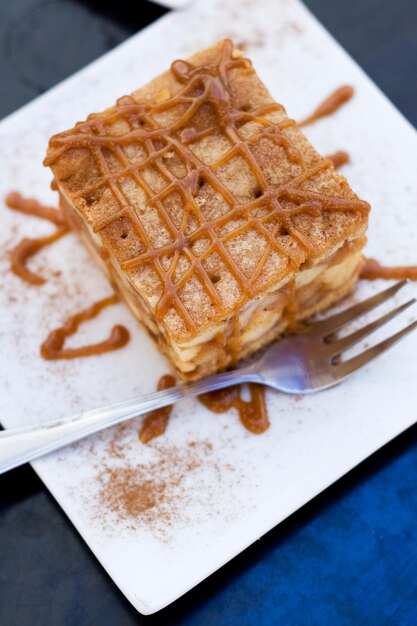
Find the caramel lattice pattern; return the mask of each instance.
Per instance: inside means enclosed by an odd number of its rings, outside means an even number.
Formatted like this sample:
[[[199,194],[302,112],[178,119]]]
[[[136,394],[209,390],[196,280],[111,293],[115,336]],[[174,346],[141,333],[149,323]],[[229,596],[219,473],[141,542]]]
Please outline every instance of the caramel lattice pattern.
[[[296,123],[286,118],[279,122],[272,122],[267,116],[284,110],[276,103],[265,104],[254,110],[241,110],[233,106],[228,73],[237,68],[246,73],[253,73],[248,59],[234,58],[232,42],[224,41],[218,64],[194,66],[184,61],[175,61],[170,69],[182,86],[176,95],[161,100],[136,102],[131,96],[121,98],[115,107],[104,114],[91,116],[73,129],[52,138],[47,164],[51,164],[71,148],[87,148],[93,157],[100,175],[78,195],[83,197],[107,186],[120,209],[95,223],[94,230],[99,232],[119,218],[128,218],[144,252],[121,262],[123,270],[131,270],[146,265],[150,266],[159,278],[162,290],[155,312],[156,319],[162,320],[170,308],[174,308],[190,332],[197,332],[197,323],[181,298],[181,291],[191,278],[197,278],[217,313],[225,313],[223,300],[205,264],[210,255],[217,254],[240,287],[241,297],[237,307],[257,293],[257,282],[271,253],[276,252],[297,268],[299,263],[289,247],[280,243],[278,235],[288,235],[311,256],[315,251],[310,241],[295,227],[293,217],[304,214],[319,216],[323,211],[368,211],[368,204],[356,199],[339,198],[303,189],[302,184],[332,165],[331,161],[322,159],[313,167],[306,167],[301,153],[292,143],[284,131]],[[253,145],[265,138],[283,149],[289,162],[298,166],[300,173],[280,186],[269,184],[253,153]],[[163,245],[154,246],[146,228],[122,188],[121,181],[130,176],[146,196],[147,205],[154,208],[171,239]],[[239,157],[244,160],[257,182],[257,191],[251,200],[240,202],[215,172]],[[228,242],[252,229],[267,242],[254,271],[247,276],[228,248]],[[206,165],[190,148],[193,144],[221,132],[230,148],[212,164]],[[196,199],[200,188],[205,184],[211,186],[227,205],[228,211],[211,219],[206,216]],[[215,123],[201,129],[186,126],[204,105],[210,105],[216,116]],[[180,195],[184,210],[181,225],[175,224],[163,202],[174,192]],[[157,123],[153,116],[169,112],[180,107],[184,109],[176,120],[166,126]],[[144,172],[150,168],[165,182],[157,193],[145,179]],[[185,172],[183,177],[176,176],[166,164],[172,154],[179,159]],[[141,161],[133,163],[126,152],[131,145],[140,145],[145,154]],[[243,140],[239,129],[250,121],[258,125],[255,133]],[[192,244],[203,237],[210,243],[201,254],[194,253]],[[122,121],[129,130],[119,135],[111,134],[109,128]],[[177,271],[181,256],[187,260],[187,268],[181,273]],[[162,262],[168,255],[173,257],[168,268]],[[112,154],[113,166],[109,164],[108,152]]]

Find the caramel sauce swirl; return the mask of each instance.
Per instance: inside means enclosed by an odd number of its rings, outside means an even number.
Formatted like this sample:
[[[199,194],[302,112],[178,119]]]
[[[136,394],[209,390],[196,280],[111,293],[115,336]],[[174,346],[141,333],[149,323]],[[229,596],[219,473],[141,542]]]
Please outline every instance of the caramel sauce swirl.
[[[145,419],[139,432],[139,437],[142,443],[147,443],[154,438],[160,436],[165,432],[173,406],[171,405],[153,411],[146,415]],[[159,380],[157,386],[157,391],[161,391],[175,386],[176,382],[175,378],[171,375],[167,374],[162,376]]]
[[[25,198],[17,192],[10,192],[5,200],[6,204],[10,209],[46,220],[54,224],[57,228],[51,235],[34,239],[24,238],[11,252],[11,268],[12,272],[23,280],[33,285],[40,285],[45,283],[45,279],[41,276],[31,271],[27,266],[28,260],[45,247],[52,244],[69,232],[69,228],[61,211],[52,207],[42,204],[36,200],[31,198]]]
[[[248,386],[251,398],[247,401],[242,398],[240,384],[228,388],[202,394],[197,399],[212,412],[222,414],[234,407],[238,412],[240,421],[247,430],[254,434],[260,434],[266,431],[269,426],[265,396],[265,387],[251,382]],[[153,411],[146,415],[139,433],[140,440],[146,444],[154,438],[163,434],[166,430],[173,406],[168,406]],[[163,390],[172,387],[177,383],[172,375],[164,375],[158,380],[157,391]]]
[[[298,123],[298,127],[304,127],[333,114],[338,110],[352,98],[354,94],[354,90],[352,86],[346,85],[337,89],[328,96],[313,112],[313,113]]]
[[[240,295],[233,307],[239,308],[257,293],[259,280],[271,254],[276,253],[297,270],[301,256],[293,250],[299,246],[312,256],[317,252],[315,246],[296,225],[295,217],[301,215],[320,216],[322,212],[336,211],[369,212],[369,204],[356,198],[341,198],[308,190],[306,183],[331,166],[331,160],[321,158],[313,165],[307,164],[302,153],[291,140],[287,130],[297,123],[285,117],[277,122],[271,121],[271,114],[284,111],[281,105],[271,102],[257,106],[241,106],[234,102],[230,74],[239,69],[245,73],[253,73],[250,61],[244,58],[234,58],[232,41],[224,40],[217,63],[195,66],[179,60],[172,63],[171,72],[180,85],[177,93],[152,100],[136,100],[130,96],[120,98],[114,107],[101,114],[93,115],[70,130],[56,135],[51,139],[45,165],[54,165],[69,149],[84,149],[88,151],[98,170],[98,176],[78,194],[83,201],[106,188],[119,209],[94,223],[94,231],[100,232],[118,219],[127,218],[143,252],[120,263],[123,270],[130,271],[140,267],[149,268],[160,284],[160,296],[153,312],[157,320],[162,322],[172,309],[182,321],[187,333],[197,333],[199,326],[181,298],[182,291],[193,277],[197,279],[210,302],[214,315],[222,316],[229,310],[208,273],[206,261],[216,254],[239,287]],[[170,242],[155,246],[120,183],[124,176],[130,176],[169,233]],[[297,175],[280,185],[271,183],[255,157],[255,145],[265,139],[284,150],[286,160],[297,168]],[[230,242],[255,228],[265,240],[266,247],[254,271],[247,275],[229,251]],[[218,172],[219,168],[227,167],[234,158],[243,158],[258,185],[252,197],[246,201],[234,196]],[[220,133],[231,147],[210,166],[198,158],[193,146],[196,142]],[[210,220],[198,202],[199,187],[208,185],[227,203],[228,211]],[[175,224],[165,206],[166,199],[174,193],[180,195],[184,211],[183,224],[196,222],[196,228],[185,236],[183,226]],[[315,118],[329,114],[350,98],[354,90],[344,86],[315,111]],[[151,190],[144,174],[151,166],[164,182],[159,191]],[[182,177],[174,176],[166,162],[173,154],[180,160],[186,174]],[[131,162],[126,151],[133,145],[140,146],[145,155],[141,161]],[[212,110],[215,122],[206,122],[202,128],[195,121],[200,111]],[[258,130],[244,140],[238,130],[247,123],[255,123]],[[193,244],[202,238],[209,240],[208,248],[200,255],[193,254]],[[176,119],[164,126],[157,122],[158,115],[175,111]],[[284,231],[298,246],[283,246],[277,235]],[[126,132],[116,135],[111,131],[115,123],[126,127]],[[117,172],[109,166],[108,153],[119,164]],[[172,257],[168,269],[163,261]],[[242,225],[233,226],[238,217]]]
[[[74,348],[64,348],[66,339],[75,334],[81,324],[89,320],[96,318],[101,311],[108,306],[118,303],[120,298],[116,295],[113,296],[103,299],[93,304],[87,309],[68,318],[62,327],[52,331],[41,345],[41,356],[47,360],[70,359],[101,354],[119,349],[125,345],[129,340],[130,335],[128,331],[124,326],[118,325],[114,326],[109,337],[105,340],[95,344]]]
[[[6,196],[5,202],[8,207],[9,208],[24,214],[34,216],[49,221],[59,227],[66,226],[66,221],[64,215],[59,209],[45,205],[36,200],[37,199],[23,197],[19,192],[13,191]]]
[[[387,280],[392,279],[401,280],[406,279],[416,281],[417,279],[417,266],[386,266],[382,265],[376,260],[371,258],[367,258],[360,274],[360,278],[368,280],[372,280],[383,279]]]
[[[244,427],[252,433],[256,434],[260,434],[266,431],[269,426],[265,397],[265,388],[261,385],[253,383],[249,383],[250,400],[247,401],[242,398],[240,385],[204,394],[198,397],[199,401],[211,411],[217,413],[223,413],[232,408],[237,409],[240,420]]]
[[[12,272],[23,280],[33,285],[42,285],[47,281],[43,277],[33,272],[26,266],[29,259],[45,247],[53,243],[61,238],[68,232],[68,228],[64,227],[56,230],[53,234],[48,236],[34,239],[24,238],[11,252],[11,268]]]

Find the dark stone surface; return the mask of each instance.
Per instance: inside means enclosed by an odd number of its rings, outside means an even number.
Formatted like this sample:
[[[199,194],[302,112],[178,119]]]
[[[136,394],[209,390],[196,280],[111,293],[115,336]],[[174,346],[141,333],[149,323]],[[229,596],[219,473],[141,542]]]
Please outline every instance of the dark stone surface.
[[[140,617],[122,596],[30,468],[25,467],[0,477],[0,626],[127,626],[131,624],[241,626],[300,625],[417,624],[416,534],[417,504],[417,426],[398,438],[168,609],[150,618]],[[164,10],[147,2],[52,0],[1,0],[0,5],[0,116],[6,115],[163,14]],[[412,122],[417,123],[416,97],[417,93],[417,3],[413,0],[355,0],[351,2],[308,0],[307,4]]]
[[[145,0],[115,0],[0,0],[0,117],[6,115],[103,54],[133,34],[165,13],[166,9]]]

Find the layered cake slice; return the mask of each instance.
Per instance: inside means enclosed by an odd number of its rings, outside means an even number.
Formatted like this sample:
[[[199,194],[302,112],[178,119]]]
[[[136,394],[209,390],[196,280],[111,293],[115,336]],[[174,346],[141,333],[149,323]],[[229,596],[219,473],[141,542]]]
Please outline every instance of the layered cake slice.
[[[359,199],[329,161],[317,153],[282,106],[276,103],[249,63],[228,39],[183,61],[175,61],[168,71],[131,95],[120,98],[114,106],[51,138],[45,164],[51,167],[59,189],[61,205],[69,221],[107,273],[133,313],[147,329],[179,375],[191,380],[224,369],[290,330],[294,330],[298,322],[338,301],[352,290],[361,268],[369,204]]]

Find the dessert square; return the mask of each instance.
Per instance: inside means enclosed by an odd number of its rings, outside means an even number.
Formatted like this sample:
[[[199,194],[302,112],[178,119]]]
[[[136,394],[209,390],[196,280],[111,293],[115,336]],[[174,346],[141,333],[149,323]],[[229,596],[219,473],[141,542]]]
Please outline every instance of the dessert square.
[[[169,70],[129,96],[120,97],[115,106],[51,138],[45,162],[52,169],[60,194],[60,204],[70,224],[74,227],[141,323],[145,326],[175,370],[183,379],[196,379],[234,364],[351,292],[361,269],[369,205],[358,198],[330,161],[319,155],[281,105],[276,103],[254,71],[250,61],[227,39],[183,61],[175,61]]]

